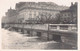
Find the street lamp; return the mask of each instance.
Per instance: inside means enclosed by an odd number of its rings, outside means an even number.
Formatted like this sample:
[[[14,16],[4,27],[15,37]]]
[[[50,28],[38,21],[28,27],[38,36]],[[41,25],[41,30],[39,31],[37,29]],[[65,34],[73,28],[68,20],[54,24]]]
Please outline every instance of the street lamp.
[[[48,24],[48,28],[47,35],[47,39],[49,42],[49,22],[50,24],[49,20],[52,15],[50,14],[48,14],[48,20],[47,18],[48,22],[47,20]]]
[[[48,26],[47,37],[48,42],[49,40],[49,24],[48,22]]]

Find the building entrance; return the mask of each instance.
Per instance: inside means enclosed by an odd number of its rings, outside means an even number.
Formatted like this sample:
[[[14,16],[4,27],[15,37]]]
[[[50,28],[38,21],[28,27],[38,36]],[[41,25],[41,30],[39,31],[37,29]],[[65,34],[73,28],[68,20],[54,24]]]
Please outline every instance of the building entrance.
[[[61,42],[61,36],[59,35],[53,35],[53,40],[57,42]]]

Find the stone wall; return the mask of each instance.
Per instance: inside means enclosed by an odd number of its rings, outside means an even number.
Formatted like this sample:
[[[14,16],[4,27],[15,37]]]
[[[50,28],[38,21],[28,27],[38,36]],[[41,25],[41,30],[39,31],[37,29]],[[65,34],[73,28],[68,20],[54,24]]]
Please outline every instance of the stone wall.
[[[46,32],[42,32],[41,37],[42,40],[47,40],[48,39],[47,34]]]
[[[62,42],[63,42],[70,45],[76,46],[77,44],[77,36],[73,37],[74,36],[70,37],[72,36],[61,36]]]

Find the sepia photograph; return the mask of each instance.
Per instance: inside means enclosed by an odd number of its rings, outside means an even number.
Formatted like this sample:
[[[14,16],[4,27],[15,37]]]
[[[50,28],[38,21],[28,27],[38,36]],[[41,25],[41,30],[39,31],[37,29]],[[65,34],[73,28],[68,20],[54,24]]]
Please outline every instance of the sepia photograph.
[[[3,5],[1,10],[0,13],[1,11],[1,33],[2,31],[1,36],[1,45],[2,49],[13,49],[17,50],[15,49],[22,50],[22,49],[29,50],[27,49],[34,50],[78,50],[78,1],[76,0],[59,0],[61,1],[56,0],[52,0],[48,1],[49,0],[41,1],[36,1],[32,0],[34,1],[22,0],[5,0],[0,4]]]

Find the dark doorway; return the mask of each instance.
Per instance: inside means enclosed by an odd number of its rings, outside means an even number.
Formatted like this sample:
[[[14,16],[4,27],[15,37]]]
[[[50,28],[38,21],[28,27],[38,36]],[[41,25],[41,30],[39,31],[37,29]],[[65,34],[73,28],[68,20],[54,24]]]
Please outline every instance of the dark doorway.
[[[23,32],[23,29],[21,29],[21,32]]]
[[[37,32],[37,36],[40,37],[41,37],[41,32]]]
[[[30,34],[30,31],[27,31],[28,34]]]
[[[22,34],[24,34],[24,30],[22,28],[21,30]]]
[[[61,36],[59,35],[53,35],[53,40],[57,42],[63,42],[61,40]]]
[[[14,28],[16,32],[18,32],[18,28]]]

